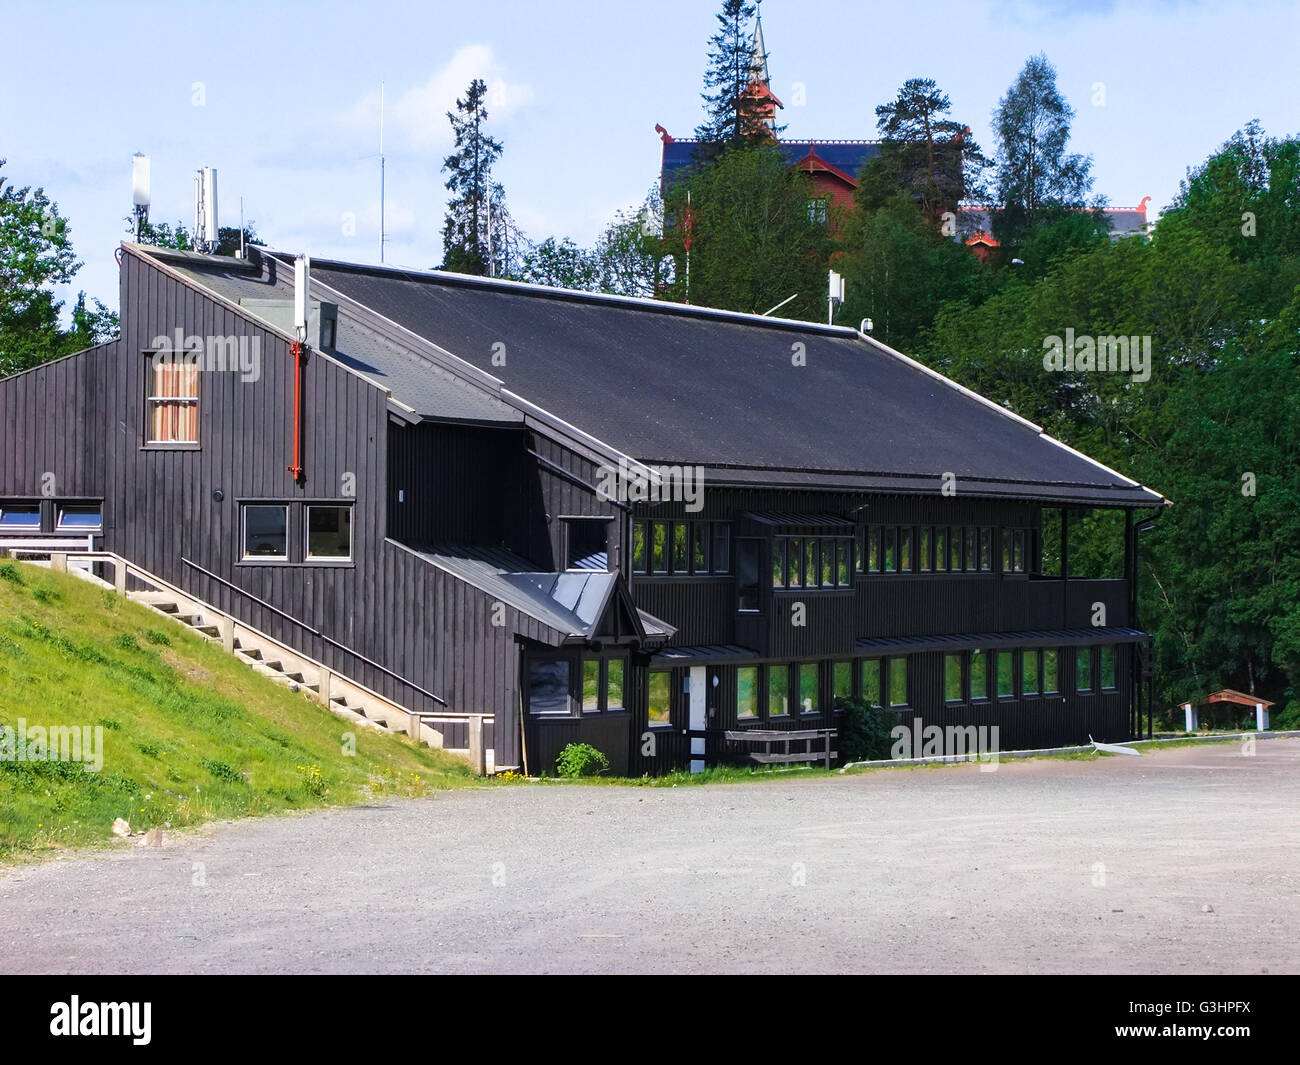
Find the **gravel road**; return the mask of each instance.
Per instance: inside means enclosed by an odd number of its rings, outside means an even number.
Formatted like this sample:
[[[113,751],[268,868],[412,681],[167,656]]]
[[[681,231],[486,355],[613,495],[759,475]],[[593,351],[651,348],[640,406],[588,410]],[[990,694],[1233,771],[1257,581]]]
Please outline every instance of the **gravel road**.
[[[1300,739],[1259,741],[1251,758],[1236,744],[1203,745],[1093,761],[1006,761],[991,773],[974,766],[880,771],[830,780],[789,777],[751,784],[674,788],[505,786],[298,816],[218,824],[155,848],[123,846],[0,871],[0,973],[408,972],[1297,972],[1300,964]]]

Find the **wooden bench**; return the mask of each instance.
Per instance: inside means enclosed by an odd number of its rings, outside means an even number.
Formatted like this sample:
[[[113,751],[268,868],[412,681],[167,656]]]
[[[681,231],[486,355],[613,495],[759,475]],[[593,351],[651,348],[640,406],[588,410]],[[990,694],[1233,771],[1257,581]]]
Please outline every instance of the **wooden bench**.
[[[790,731],[770,730],[729,730],[724,732],[725,740],[753,746],[762,745],[763,750],[749,750],[748,755],[750,760],[760,764],[824,761],[825,768],[830,769],[832,760],[837,754],[832,745],[837,729],[811,729]],[[809,748],[806,752],[790,752],[790,744],[796,741],[807,741]],[[822,740],[822,750],[813,749],[816,740]],[[783,744],[782,750],[773,750],[773,744]]]

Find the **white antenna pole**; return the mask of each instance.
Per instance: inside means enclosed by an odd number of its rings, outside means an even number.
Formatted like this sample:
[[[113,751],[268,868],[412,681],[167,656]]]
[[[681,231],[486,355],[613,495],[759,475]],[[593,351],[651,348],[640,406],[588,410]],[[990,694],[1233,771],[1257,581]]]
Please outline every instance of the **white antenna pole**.
[[[246,258],[245,237],[244,206],[244,201],[242,195],[240,198],[240,234],[239,257],[242,259]]]
[[[385,165],[383,144],[384,124],[384,84],[381,80],[381,102],[379,148],[381,172],[380,225],[380,234],[379,247],[381,265],[384,261],[385,227]]]

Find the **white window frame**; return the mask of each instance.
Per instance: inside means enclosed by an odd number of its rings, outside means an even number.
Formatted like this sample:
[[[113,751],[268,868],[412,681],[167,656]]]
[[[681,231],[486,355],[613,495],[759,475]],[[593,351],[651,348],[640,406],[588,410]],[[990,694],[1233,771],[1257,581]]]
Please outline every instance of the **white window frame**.
[[[289,504],[272,503],[246,502],[241,504],[240,519],[241,553],[241,561],[261,564],[274,563],[285,563],[290,560],[290,533]],[[247,553],[247,522],[248,510],[253,507],[279,509],[284,513],[285,551],[284,555],[251,555]]]
[[[352,562],[354,558],[353,549],[353,504],[317,501],[304,503],[304,560],[308,562],[327,562],[331,563]],[[343,509],[348,511],[349,554],[345,555],[312,555],[310,545],[311,530],[310,525],[310,514],[313,509]]]

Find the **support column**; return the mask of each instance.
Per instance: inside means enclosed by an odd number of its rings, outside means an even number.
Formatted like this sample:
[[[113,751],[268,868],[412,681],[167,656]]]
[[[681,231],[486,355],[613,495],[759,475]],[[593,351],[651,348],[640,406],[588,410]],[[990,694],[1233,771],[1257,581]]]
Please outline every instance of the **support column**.
[[[1256,729],[1261,732],[1269,730],[1269,714],[1263,703],[1256,703]]]
[[[477,775],[485,776],[487,771],[486,766],[486,749],[484,743],[484,737],[483,718],[480,716],[470,717],[468,724],[468,737],[469,759],[472,767]]]
[[[1198,726],[1197,713],[1193,703],[1189,702],[1182,705],[1185,712],[1185,731],[1190,732],[1195,732]]]
[[[694,666],[689,669],[689,729],[693,731],[702,731],[707,727],[706,710],[707,688],[707,668],[703,666]],[[689,765],[691,774],[704,771],[705,738],[701,737],[691,737],[690,742],[691,759]]]

